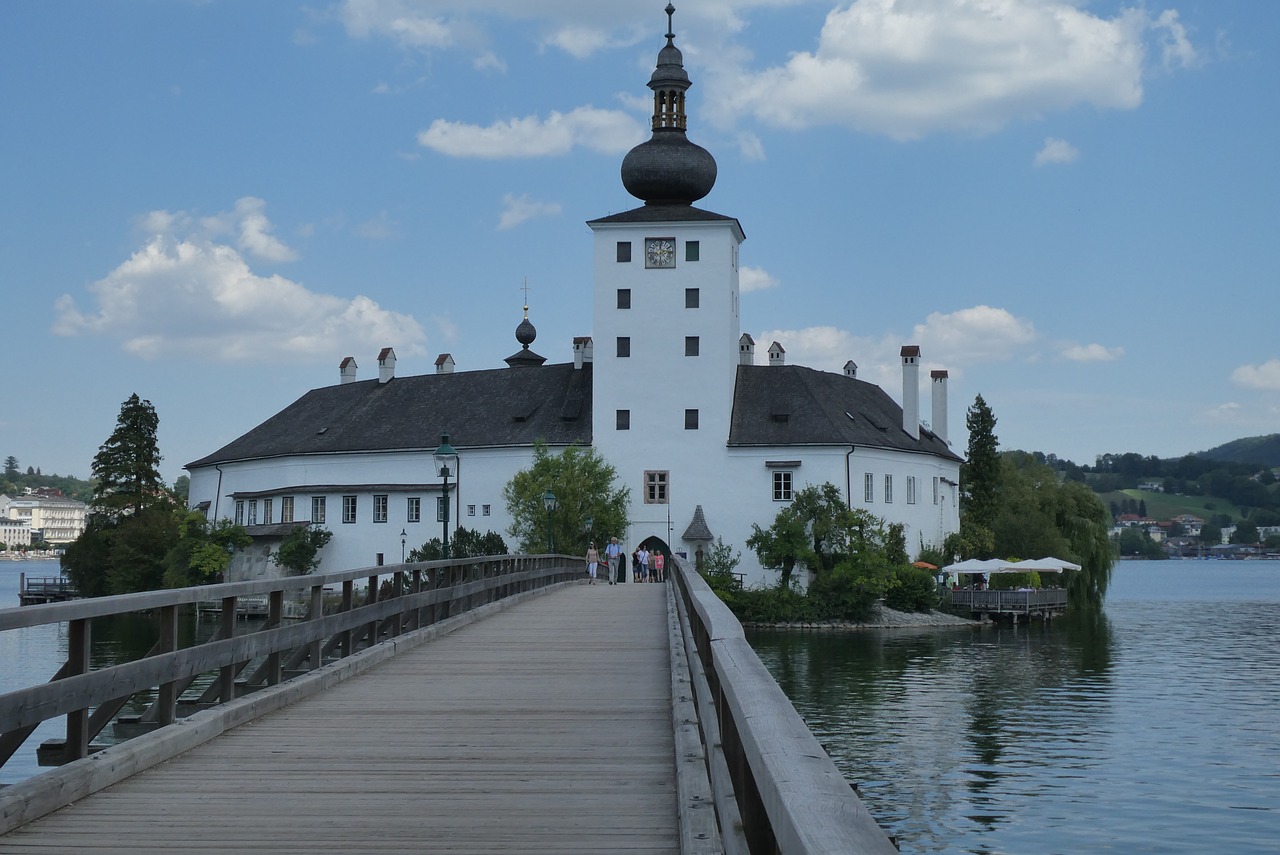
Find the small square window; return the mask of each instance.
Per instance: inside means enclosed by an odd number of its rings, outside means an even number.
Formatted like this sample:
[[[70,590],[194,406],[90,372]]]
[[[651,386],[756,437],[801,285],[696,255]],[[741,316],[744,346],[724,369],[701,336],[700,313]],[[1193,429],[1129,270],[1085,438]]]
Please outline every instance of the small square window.
[[[698,288],[685,288],[685,308],[699,308],[700,304],[700,292]]]
[[[699,355],[699,336],[685,336],[685,357],[695,357]]]
[[[491,515],[491,505],[485,503],[482,507],[482,514],[487,517]]]
[[[630,411],[626,409],[620,409],[616,411],[616,430],[630,430]]]
[[[685,409],[685,430],[694,430],[698,429],[699,411],[696,409]]]
[[[475,516],[476,512],[476,504],[467,504],[467,512],[468,516]]]
[[[617,338],[617,349],[616,353],[618,358],[628,358],[631,354],[631,342],[630,337],[621,336]]]
[[[631,289],[617,289],[617,309],[631,309]]]
[[[685,260],[691,262],[699,261],[700,251],[700,241],[685,241]]]
[[[630,263],[632,254],[631,249],[631,243],[627,241],[619,241],[617,244],[617,262],[622,263]]]

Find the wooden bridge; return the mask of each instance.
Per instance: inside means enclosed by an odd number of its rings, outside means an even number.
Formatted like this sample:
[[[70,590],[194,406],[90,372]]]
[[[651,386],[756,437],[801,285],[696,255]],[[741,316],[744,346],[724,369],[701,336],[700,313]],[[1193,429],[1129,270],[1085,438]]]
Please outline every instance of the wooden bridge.
[[[676,561],[671,585],[585,585],[579,560],[561,556],[506,557],[408,565],[0,610],[0,633],[56,621],[68,624],[69,660],[49,683],[0,695],[0,763],[14,755],[40,721],[66,717],[66,764],[0,791],[0,852],[350,853],[359,852],[892,853],[894,849],[746,643],[739,624],[691,569]],[[87,669],[91,618],[143,610],[158,614],[159,640],[148,657],[99,670]],[[93,739],[137,693],[155,699],[142,718],[156,722],[151,733],[90,753]],[[221,630],[210,641],[178,649],[176,611],[213,598],[223,602]],[[239,598],[267,596],[272,615],[259,630],[237,635],[235,613]],[[283,604],[293,596],[309,603],[307,618],[287,621]]]

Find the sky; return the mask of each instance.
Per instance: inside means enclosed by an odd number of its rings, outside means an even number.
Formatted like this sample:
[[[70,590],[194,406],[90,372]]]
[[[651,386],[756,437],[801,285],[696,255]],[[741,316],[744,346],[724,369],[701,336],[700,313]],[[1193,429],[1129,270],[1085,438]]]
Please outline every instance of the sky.
[[[450,352],[461,371],[504,367],[526,296],[541,355],[570,362],[572,337],[591,334],[592,235],[585,221],[638,206],[618,179],[622,155],[648,136],[649,78],[667,26],[663,0],[97,0],[0,2],[0,306],[6,355],[0,409],[0,454],[47,473],[85,477],[131,393],[155,405],[166,481],[314,388],[338,383],[341,359],[354,356],[362,379],[377,376],[377,352],[393,346],[399,375],[431,373],[437,354]],[[847,360],[900,400],[902,344],[922,347],[921,413],[929,418],[928,370],[949,370],[951,441],[963,453],[965,411],[980,394],[995,413],[1001,448],[1041,451],[1086,464],[1105,452],[1181,456],[1241,437],[1280,432],[1280,170],[1277,166],[1280,4],[1263,0],[680,0],[673,24],[691,78],[689,136],[717,158],[719,181],[701,206],[743,223],[741,327],[756,339],[758,360],[778,340],[792,363],[838,372]]]

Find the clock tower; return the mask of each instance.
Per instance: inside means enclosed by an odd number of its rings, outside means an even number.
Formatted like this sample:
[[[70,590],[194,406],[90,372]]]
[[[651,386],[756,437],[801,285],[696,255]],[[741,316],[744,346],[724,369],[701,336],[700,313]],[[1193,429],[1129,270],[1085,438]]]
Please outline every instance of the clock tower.
[[[738,354],[739,322],[739,246],[745,237],[738,220],[693,206],[711,191],[718,171],[713,156],[687,138],[686,93],[691,83],[673,39],[673,7],[669,3],[666,41],[648,85],[653,92],[652,136],[625,155],[620,172],[625,189],[644,203],[641,207],[588,222],[594,233],[593,394],[593,445],[616,467],[620,481],[632,490],[632,531],[625,533],[629,550],[648,537],[657,536],[674,551],[698,503],[715,490],[714,475],[726,457]]]

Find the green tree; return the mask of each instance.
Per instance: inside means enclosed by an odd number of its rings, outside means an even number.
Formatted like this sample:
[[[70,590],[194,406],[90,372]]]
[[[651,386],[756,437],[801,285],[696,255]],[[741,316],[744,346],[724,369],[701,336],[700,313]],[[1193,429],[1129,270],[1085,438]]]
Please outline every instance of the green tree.
[[[498,533],[491,531],[481,534],[477,530],[460,527],[450,536],[450,558],[467,558],[510,554],[506,543]],[[441,538],[436,537],[429,540],[420,547],[410,550],[407,558],[407,562],[416,562],[437,560],[443,558],[443,548]]]
[[[731,606],[733,594],[742,588],[735,571],[741,560],[741,551],[736,552],[729,546],[725,544],[722,538],[718,538],[703,554],[699,571],[713,591],[723,600]]]
[[[280,548],[270,557],[276,565],[291,570],[298,575],[308,574],[320,564],[319,553],[332,538],[332,532],[317,525],[303,527],[297,527],[284,536]]]
[[[975,525],[990,528],[997,512],[997,504],[1000,488],[1001,468],[998,451],[998,438],[995,433],[996,418],[982,396],[978,395],[966,415],[966,426],[969,432],[967,459],[961,466],[960,476],[963,487],[961,509]]]
[[[170,588],[216,583],[224,580],[233,550],[251,545],[252,539],[243,528],[226,519],[221,519],[211,526],[199,511],[188,511],[179,507],[174,511],[178,524],[178,539],[165,557],[164,585]]]
[[[1248,545],[1256,544],[1259,539],[1259,534],[1257,526],[1251,521],[1246,520],[1237,523],[1236,527],[1230,538],[1231,544]]]
[[[873,549],[882,549],[885,536],[882,521],[864,510],[849,508],[838,487],[828,482],[820,486],[810,485],[796,492],[791,503],[781,509],[767,530],[754,524],[746,545],[756,553],[763,567],[780,570],[779,587],[790,587],[796,567],[807,569],[814,577],[831,570],[848,556]]]
[[[19,476],[19,463],[16,457],[10,455],[5,458],[4,463],[3,475],[6,480],[12,482]]]
[[[116,518],[137,513],[157,502],[168,502],[168,497],[158,470],[162,458],[157,446],[158,417],[152,404],[135,393],[122,404],[115,429],[94,457],[92,472],[95,488],[92,504],[96,511]]]
[[[186,507],[189,501],[190,479],[189,475],[183,475],[175,479],[172,491],[176,500],[180,506]]]
[[[517,473],[504,487],[504,499],[512,521],[508,532],[518,540],[520,551],[528,553],[543,553],[547,547],[549,521],[555,551],[566,554],[585,554],[588,539],[595,536],[606,540],[606,533],[623,533],[629,525],[627,512],[630,502],[630,489],[616,485],[617,471],[593,448],[570,446],[553,455],[541,439],[535,443],[533,461],[530,467]],[[558,506],[549,518],[542,499],[548,490],[554,493]]]
[[[1215,523],[1211,522],[1207,522],[1201,526],[1200,539],[1203,544],[1207,546],[1212,546],[1221,544],[1222,540],[1222,527]]]

